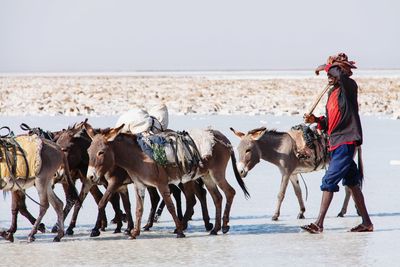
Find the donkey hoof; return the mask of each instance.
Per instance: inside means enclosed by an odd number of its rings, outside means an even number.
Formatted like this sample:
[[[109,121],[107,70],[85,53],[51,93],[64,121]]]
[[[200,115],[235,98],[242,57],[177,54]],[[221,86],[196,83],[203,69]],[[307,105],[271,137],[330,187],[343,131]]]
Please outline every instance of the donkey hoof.
[[[58,236],[56,236],[55,238],[54,236],[53,242],[60,242],[61,240],[62,239]]]
[[[213,224],[211,223],[207,223],[205,226],[206,231],[211,231],[213,228]]]
[[[14,242],[14,238],[13,233],[9,232],[7,232],[4,237],[5,239],[11,242]]]
[[[150,229],[152,226],[148,224],[147,224],[143,227],[144,231],[150,231]]]
[[[73,229],[69,227],[68,227],[66,231],[66,234],[70,236],[72,236],[74,233]]]
[[[35,241],[35,237],[33,236],[28,236],[28,238],[27,242],[30,243]]]
[[[225,234],[229,232],[230,228],[230,226],[223,226],[222,229],[223,234]]]
[[[0,234],[1,237],[5,238],[5,237],[7,233],[6,231],[1,231]]]
[[[184,238],[185,236],[185,234],[183,233],[177,233],[177,238]]]
[[[299,214],[297,217],[297,219],[305,219],[305,218],[304,214]]]
[[[102,227],[101,226],[100,231],[105,232],[106,231],[106,227]]]
[[[210,232],[210,235],[217,235],[218,233],[218,231],[214,229],[213,228]]]
[[[273,217],[272,215],[272,221],[278,221],[278,217],[280,217],[278,215],[274,215]]]
[[[120,228],[116,228],[113,233],[116,234],[117,233],[121,233],[121,229]]]
[[[92,229],[91,232],[90,237],[96,237],[100,235],[100,231],[97,229]]]
[[[128,229],[124,230],[124,234],[126,235],[130,235],[130,233],[132,229],[126,228]]]
[[[46,231],[46,229],[44,223],[40,223],[38,227],[38,231],[42,232],[40,233],[45,233]]]
[[[130,235],[129,235],[128,239],[131,240],[137,239],[136,238],[136,236]]]
[[[57,233],[58,231],[58,226],[56,225],[55,224],[51,230],[51,233]]]

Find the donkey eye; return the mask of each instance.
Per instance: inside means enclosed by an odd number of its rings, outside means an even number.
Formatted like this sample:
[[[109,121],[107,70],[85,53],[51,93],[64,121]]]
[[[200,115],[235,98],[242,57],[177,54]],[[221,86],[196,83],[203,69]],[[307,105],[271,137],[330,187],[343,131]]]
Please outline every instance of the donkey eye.
[[[251,151],[251,149],[248,149],[244,152],[246,153],[250,153]]]
[[[104,154],[104,151],[99,151],[97,154],[97,156],[100,156]]]

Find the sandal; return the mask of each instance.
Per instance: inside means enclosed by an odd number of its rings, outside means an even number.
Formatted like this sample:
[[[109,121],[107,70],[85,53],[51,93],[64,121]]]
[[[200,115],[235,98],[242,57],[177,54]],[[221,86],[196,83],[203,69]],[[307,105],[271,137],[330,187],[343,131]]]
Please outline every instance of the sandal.
[[[368,226],[362,225],[364,224],[359,224],[359,225],[350,229],[350,232],[373,232],[373,224],[372,224]]]
[[[320,227],[314,223],[310,223],[312,224],[300,226],[302,227],[300,228],[312,234],[319,234],[323,232],[323,228],[321,227]]]

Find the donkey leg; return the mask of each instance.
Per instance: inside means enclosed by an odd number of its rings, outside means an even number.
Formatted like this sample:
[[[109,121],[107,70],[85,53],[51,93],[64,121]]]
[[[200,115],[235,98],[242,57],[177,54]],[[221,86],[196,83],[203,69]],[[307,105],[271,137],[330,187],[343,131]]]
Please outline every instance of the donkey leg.
[[[114,193],[111,197],[109,201],[111,204],[113,208],[115,214],[113,219],[112,219],[109,221],[113,224],[118,224],[122,223],[123,217],[124,215],[121,209],[120,204],[120,194],[118,193]]]
[[[191,181],[189,182],[188,182],[183,185],[184,191],[183,191],[185,195],[186,201],[186,209],[182,222],[183,230],[186,230],[188,225],[188,222],[192,216],[194,212],[194,207],[196,203],[196,201],[194,191],[194,183],[195,182]],[[179,219],[179,214],[178,217]]]
[[[231,227],[227,224],[229,223],[230,211],[233,201],[234,197],[236,193],[233,187],[229,184],[225,178],[225,173],[221,171],[222,172],[212,172],[212,174],[214,178],[214,180],[218,186],[224,192],[226,199],[226,203],[223,216],[223,220],[222,231],[224,234],[228,232],[230,228]]]
[[[343,216],[347,213],[347,209],[349,202],[351,194],[351,192],[349,188],[347,187],[349,186],[345,186],[345,196],[343,204],[341,210],[337,216],[338,217],[345,217]]]
[[[0,234],[2,237],[11,242],[14,242],[14,238],[13,235],[16,231],[17,227],[17,220],[19,209],[19,198],[18,191],[12,191],[12,202],[11,209],[12,217],[11,224],[10,228],[6,231],[2,231]]]
[[[289,175],[283,175],[282,178],[280,188],[277,199],[278,199],[276,209],[274,215],[272,216],[272,220],[277,221],[280,215],[280,210],[285,194],[289,180]]]
[[[47,193],[49,201],[52,206],[56,212],[57,214],[57,223],[59,227],[57,236],[55,237],[53,241],[55,242],[59,242],[64,235],[64,225],[63,208],[63,204],[61,200],[56,196],[53,190],[51,185],[49,184],[47,188]]]
[[[17,228],[17,220],[19,209],[19,198],[18,191],[12,191],[12,203],[11,208],[12,216],[11,225],[7,232],[11,233],[15,233]]]
[[[149,231],[152,226],[153,226],[153,222],[155,221],[155,214],[157,207],[158,204],[160,200],[160,197],[158,193],[156,188],[154,187],[149,186],[147,189],[149,193],[151,202],[151,208],[147,223],[144,227],[144,231]]]
[[[44,181],[40,178],[38,176],[35,180],[35,185],[37,189],[40,201],[40,205],[39,214],[35,222],[29,235],[28,236],[28,242],[33,242],[35,239],[34,235],[37,233],[39,225],[49,206],[49,202],[48,198],[47,187],[50,186],[49,181]]]
[[[32,215],[27,209],[26,202],[26,198],[25,194],[21,191],[16,191],[19,196],[17,197],[19,198],[18,205],[19,210],[20,214],[27,218],[30,222],[32,225],[36,222],[36,218],[32,216]],[[40,232],[45,233],[46,229],[44,224],[42,223],[40,223],[38,229]]]
[[[298,200],[300,208],[300,211],[297,217],[299,219],[304,219],[305,206],[303,200],[301,189],[299,184],[298,175],[295,174],[290,176],[290,180],[294,189],[295,194]]]
[[[181,238],[185,237],[184,232],[183,234],[182,224],[180,220],[178,218],[176,212],[175,207],[172,200],[170,195],[170,191],[168,185],[162,185],[158,186],[158,190],[159,190],[166,204],[166,206],[171,215],[172,216],[176,226],[176,230],[177,238]]]
[[[98,204],[98,214],[95,226],[92,230],[90,236],[91,237],[95,237],[100,235],[100,231],[99,230],[101,227],[102,222],[102,218],[104,217],[105,212],[105,208],[107,204],[112,196],[112,195],[119,186],[115,182],[111,181],[112,182],[109,182],[106,190]],[[121,225],[117,225],[117,230],[119,226],[119,233],[120,231],[120,227],[122,227]],[[119,219],[119,223],[122,224],[120,218],[117,219]]]
[[[162,213],[165,206],[165,203],[163,199],[158,207],[157,211],[154,217],[154,222],[158,222],[159,219]]]
[[[203,183],[202,180],[199,180],[194,182],[194,188],[196,197],[199,199],[201,205],[202,211],[202,215],[206,230],[209,231],[213,228],[213,224],[211,222],[210,224],[210,219],[208,211],[206,196],[207,192],[203,187]]]
[[[214,228],[211,230],[210,235],[217,235],[218,232],[221,228],[222,198],[222,196],[213,180],[208,176],[202,178],[213,200],[216,209],[215,222]]]
[[[63,211],[63,216],[64,220],[68,215],[73,206],[74,206],[75,202],[71,196],[70,195],[69,184],[65,182],[63,182],[62,185],[64,192],[66,196],[66,204]],[[57,222],[53,227],[51,231],[53,233],[57,233],[59,228]]]
[[[180,221],[181,220],[182,222],[183,216],[182,208],[181,193],[181,189],[177,186],[171,184],[169,185],[170,191],[174,197],[176,202],[176,205],[177,215]]]
[[[139,182],[135,181],[134,185],[136,194],[136,214],[135,228],[131,230],[131,234],[130,238],[132,239],[136,239],[136,237],[140,235],[141,220],[143,213],[143,209],[145,193],[145,186]]]
[[[111,222],[116,224],[117,226],[115,230],[114,229],[114,233],[120,233],[123,223],[123,213],[120,207],[120,197],[119,193],[116,192],[112,194],[109,200],[110,204],[111,203],[115,213],[115,215]],[[122,185],[119,184],[118,185],[115,189],[115,190]],[[104,213],[104,218],[106,215],[104,211]]]
[[[103,193],[102,193],[97,185],[93,185],[90,189],[90,192],[94,199],[97,205],[98,205],[103,196]],[[105,212],[102,216],[101,231],[105,231],[106,228],[108,224]]]
[[[79,196],[80,201],[77,201],[75,202],[73,214],[69,225],[66,231],[66,234],[69,235],[73,235],[74,232],[73,229],[76,225],[77,218],[81,207],[83,202],[86,197],[92,186],[92,184],[91,182],[86,180],[86,181],[82,183],[82,187]]]
[[[126,185],[123,185],[119,190],[119,191],[122,201],[126,215],[127,223],[127,229],[125,230],[125,234],[129,234],[131,230],[132,230],[134,226],[131,209],[131,204],[130,202],[128,189]]]

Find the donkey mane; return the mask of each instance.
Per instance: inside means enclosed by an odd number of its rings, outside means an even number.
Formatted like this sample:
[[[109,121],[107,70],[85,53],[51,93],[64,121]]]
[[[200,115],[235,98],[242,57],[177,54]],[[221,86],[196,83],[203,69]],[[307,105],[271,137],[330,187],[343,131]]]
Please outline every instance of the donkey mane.
[[[109,127],[105,128],[93,128],[93,131],[97,134],[106,134],[112,129]]]
[[[265,130],[267,131],[263,134],[269,133],[268,134],[276,135],[280,135],[285,134],[285,132],[281,132],[276,130],[277,129],[268,129],[265,127],[262,127],[258,128],[248,131],[248,135],[253,134],[259,131]]]
[[[276,130],[278,129],[270,129],[272,130],[267,130],[267,131],[266,133],[274,135],[281,135],[286,134],[286,132],[278,131]]]
[[[115,140],[116,138],[116,140],[122,138],[128,139],[137,145],[139,145],[137,140],[137,136],[136,134],[128,133],[120,133],[116,136]]]

